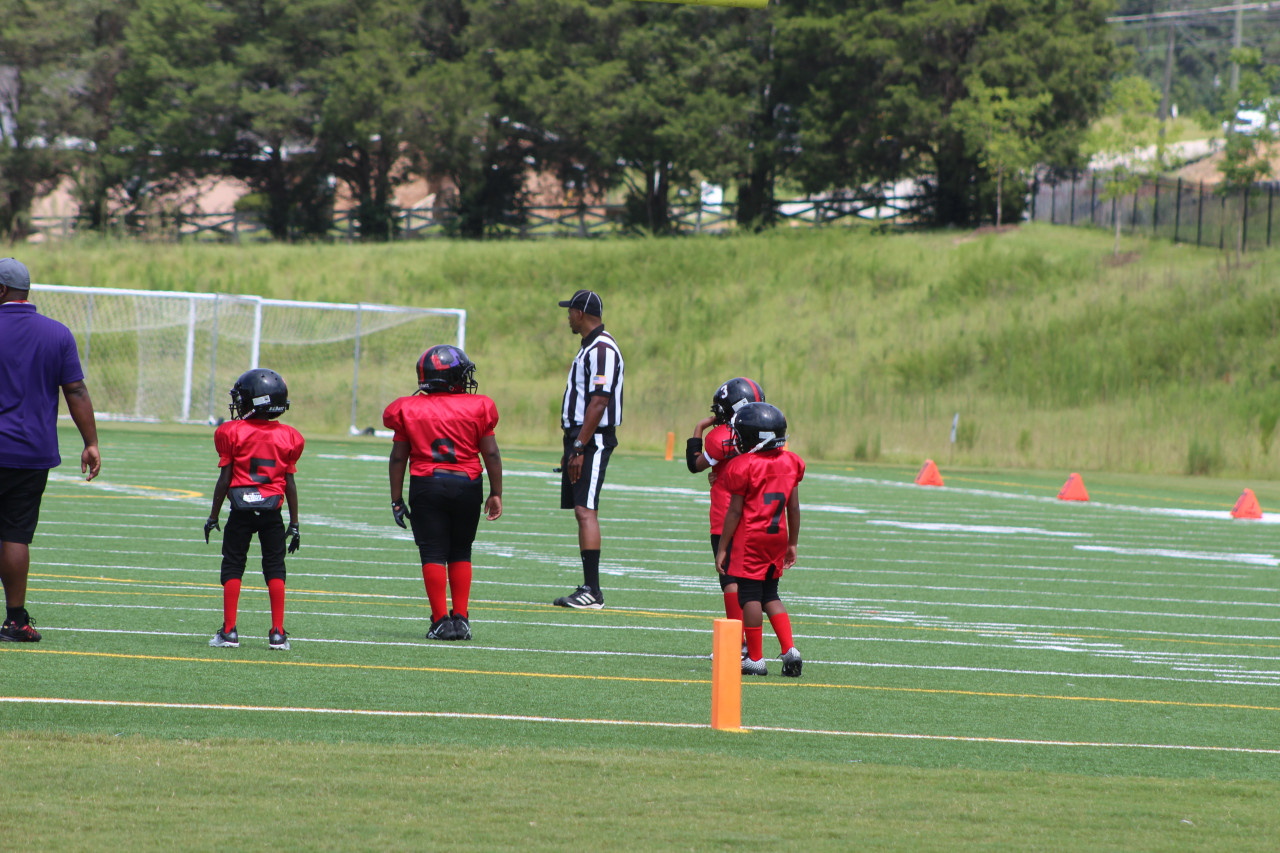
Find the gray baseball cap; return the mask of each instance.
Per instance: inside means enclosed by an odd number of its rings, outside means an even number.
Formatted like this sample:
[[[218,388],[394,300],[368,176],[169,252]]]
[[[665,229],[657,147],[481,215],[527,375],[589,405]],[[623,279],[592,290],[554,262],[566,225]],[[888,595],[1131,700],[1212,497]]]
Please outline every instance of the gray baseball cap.
[[[29,269],[21,262],[13,258],[2,258],[0,262],[0,285],[14,290],[29,291],[31,284]]]

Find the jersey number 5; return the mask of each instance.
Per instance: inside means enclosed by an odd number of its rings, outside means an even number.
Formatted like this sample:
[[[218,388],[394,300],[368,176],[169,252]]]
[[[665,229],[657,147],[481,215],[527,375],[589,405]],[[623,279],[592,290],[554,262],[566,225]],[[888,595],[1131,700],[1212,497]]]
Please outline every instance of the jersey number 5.
[[[277,467],[277,460],[270,458],[266,458],[250,457],[249,474],[250,479],[261,484],[268,484],[271,480],[271,476],[260,474],[257,472],[262,468],[273,468]]]
[[[766,532],[770,534],[774,534],[779,532],[782,515],[786,505],[787,497],[785,493],[775,492],[764,493],[763,500],[765,504],[776,504],[770,519],[770,522]]]

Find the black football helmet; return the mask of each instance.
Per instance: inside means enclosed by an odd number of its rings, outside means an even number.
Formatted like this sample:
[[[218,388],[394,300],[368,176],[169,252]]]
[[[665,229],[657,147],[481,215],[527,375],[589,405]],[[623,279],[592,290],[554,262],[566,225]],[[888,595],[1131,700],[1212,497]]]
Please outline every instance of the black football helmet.
[[[450,345],[437,345],[427,350],[419,359],[416,367],[419,390],[425,392],[474,393],[478,386],[474,376],[476,366],[460,348]]]
[[[742,454],[782,448],[787,443],[787,420],[779,409],[767,403],[748,403],[740,407],[731,420],[730,427],[735,449]]]
[[[231,402],[229,407],[232,420],[254,417],[261,419],[276,419],[289,408],[288,389],[284,379],[274,370],[263,368],[254,368],[243,373],[236,381],[230,391]]]
[[[719,387],[713,396],[711,410],[717,424],[727,424],[732,418],[736,410],[747,403],[756,402],[765,402],[765,394],[758,384],[749,378],[737,377],[726,382]]]

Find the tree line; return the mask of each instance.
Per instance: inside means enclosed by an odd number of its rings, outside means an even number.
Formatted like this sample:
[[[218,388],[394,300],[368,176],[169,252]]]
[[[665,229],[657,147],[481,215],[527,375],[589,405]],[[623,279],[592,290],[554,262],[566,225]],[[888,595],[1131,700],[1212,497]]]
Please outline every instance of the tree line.
[[[385,239],[395,226],[394,188],[413,175],[448,178],[458,190],[451,203],[458,235],[477,237],[522,215],[529,174],[554,175],[570,198],[587,199],[622,188],[629,222],[658,234],[667,229],[673,192],[705,180],[734,188],[740,225],[760,228],[774,224],[778,193],[805,194],[873,187],[912,176],[921,181],[917,215],[930,222],[963,224],[1020,210],[1027,186],[1020,166],[1030,157],[1068,167],[1079,165],[1082,140],[1122,59],[1106,23],[1110,0],[776,0],[766,11],[603,0],[0,0],[0,231],[19,237],[28,226],[32,201],[68,178],[87,227],[103,227],[113,206],[144,210],[149,200],[211,175],[241,178],[261,202],[261,216],[274,236],[322,235],[330,228],[336,184],[348,189],[361,236]]]

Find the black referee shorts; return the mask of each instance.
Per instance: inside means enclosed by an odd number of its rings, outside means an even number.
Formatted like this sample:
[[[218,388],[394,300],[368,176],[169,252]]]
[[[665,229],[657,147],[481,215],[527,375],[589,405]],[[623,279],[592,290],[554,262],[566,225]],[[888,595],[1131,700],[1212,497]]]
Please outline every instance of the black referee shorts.
[[[459,561],[471,561],[472,549],[483,504],[483,486],[480,478],[472,479],[460,472],[448,472],[436,470],[431,477],[411,476],[409,494],[410,520],[422,563],[446,564]]]
[[[38,520],[42,497],[47,484],[48,469],[0,468],[0,541],[29,545],[33,539]]]
[[[286,535],[281,510],[234,510],[230,511],[223,535],[223,558],[221,566],[221,581],[224,585],[229,579],[242,579],[247,563],[248,552],[256,533],[261,549],[261,562],[264,579],[285,578]]]
[[[616,433],[612,428],[597,429],[590,442],[584,446],[581,475],[576,483],[570,483],[567,464],[572,452],[572,443],[578,436],[580,428],[576,427],[563,433],[564,454],[562,462],[561,509],[573,509],[578,506],[593,510],[598,509],[600,492],[602,488],[606,470],[612,451],[617,445]]]

